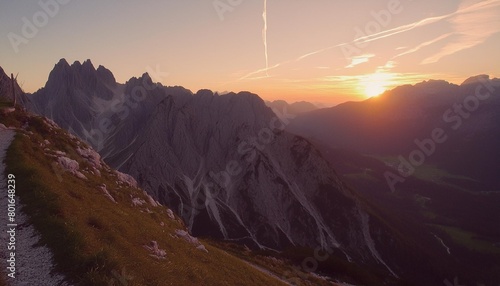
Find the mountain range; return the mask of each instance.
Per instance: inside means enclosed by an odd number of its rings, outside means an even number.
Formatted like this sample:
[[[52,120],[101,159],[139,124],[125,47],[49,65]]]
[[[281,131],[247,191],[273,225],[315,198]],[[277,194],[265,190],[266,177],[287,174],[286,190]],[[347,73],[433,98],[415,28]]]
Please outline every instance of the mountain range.
[[[156,84],[147,73],[138,78],[132,78],[123,84],[117,83],[111,71],[101,66],[96,69],[90,60],[70,64],[62,58],[51,72],[45,86],[27,97],[30,101],[25,106],[33,112],[45,116],[84,140],[96,150],[107,164],[134,177],[142,188],[156,200],[172,209],[184,222],[193,235],[242,244],[254,249],[284,252],[301,248],[327,250],[331,257],[349,264],[355,264],[390,284],[405,281],[413,281],[421,285],[442,285],[443,278],[455,276],[457,269],[467,269],[466,255],[450,256],[446,249],[453,242],[442,239],[446,232],[431,231],[418,214],[401,215],[401,205],[407,203],[408,197],[386,192],[386,171],[410,183],[397,183],[406,189],[421,184],[403,172],[396,159],[400,154],[409,155],[415,148],[415,140],[431,138],[434,128],[446,129],[449,138],[444,152],[434,152],[427,162],[471,179],[470,188],[482,186],[486,192],[495,190],[497,182],[491,172],[469,171],[482,164],[498,164],[494,156],[474,157],[481,148],[473,138],[485,138],[485,147],[494,154],[498,124],[496,79],[491,80],[486,76],[473,77],[459,86],[442,81],[430,81],[411,86],[402,86],[375,98],[359,103],[346,103],[332,108],[318,109],[306,102],[293,106],[282,102],[267,103],[251,92],[219,94],[204,89],[194,93],[182,87]],[[464,116],[456,133],[449,132],[458,122],[454,104],[475,104],[469,96],[480,84],[493,94],[486,104],[479,98],[468,122]],[[492,280],[495,275],[490,268],[464,276],[474,282],[485,273]],[[458,166],[452,155],[467,149],[470,160]],[[382,178],[373,183],[357,175],[362,172]],[[486,264],[499,256],[487,256]],[[326,269],[324,273],[333,274],[336,270]],[[469,140],[460,140],[465,133]],[[467,173],[458,173],[468,166]],[[448,122],[442,118],[448,113]],[[476,130],[486,122],[486,127]]]
[[[36,111],[51,119],[92,145],[111,166],[134,177],[144,189],[161,203],[167,205],[183,218],[191,232],[198,236],[207,236],[245,243],[249,246],[279,250],[292,246],[335,248],[344,253],[346,259],[385,264],[378,252],[370,228],[369,221],[374,220],[351,191],[344,186],[328,163],[308,141],[283,131],[288,122],[279,119],[258,95],[246,92],[217,95],[206,89],[193,93],[181,87],[165,87],[152,81],[148,74],[131,79],[124,84],[116,83],[110,72],[102,66],[95,69],[90,61],[70,65],[62,59],[50,74],[46,86],[30,96]]]

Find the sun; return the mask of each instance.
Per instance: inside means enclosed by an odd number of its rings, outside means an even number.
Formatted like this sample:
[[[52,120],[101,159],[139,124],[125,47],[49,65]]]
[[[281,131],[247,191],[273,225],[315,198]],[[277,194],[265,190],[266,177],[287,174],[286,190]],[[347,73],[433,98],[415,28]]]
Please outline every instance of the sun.
[[[391,74],[387,73],[378,72],[371,74],[362,77],[359,84],[362,90],[363,89],[365,96],[369,98],[377,96],[383,93],[388,87],[393,77]]]
[[[379,95],[385,91],[385,87],[381,84],[380,83],[372,82],[373,83],[368,83],[365,87],[365,91],[364,89],[365,95],[369,98],[374,97]]]

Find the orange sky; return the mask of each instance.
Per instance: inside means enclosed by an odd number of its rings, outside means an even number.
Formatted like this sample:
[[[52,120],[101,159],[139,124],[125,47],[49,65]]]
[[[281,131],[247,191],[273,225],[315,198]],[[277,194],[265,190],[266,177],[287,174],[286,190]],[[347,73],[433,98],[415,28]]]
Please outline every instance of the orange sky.
[[[500,77],[499,55],[500,39],[500,0],[444,1],[379,0],[362,3],[358,1],[323,0],[312,1],[300,0],[239,0],[159,1],[130,1],[120,0],[98,1],[43,0],[30,2],[22,1],[2,2],[0,12],[1,25],[0,64],[7,72],[19,73],[19,79],[26,91],[32,92],[43,86],[51,69],[61,57],[70,61],[91,59],[95,66],[102,65],[112,70],[119,83],[148,71],[158,71],[156,79],[166,85],[181,85],[195,92],[205,87],[220,92],[247,90],[258,94],[265,99],[284,99],[291,102],[303,100],[331,105],[350,100],[361,100],[395,86],[430,79],[444,79],[459,84],[469,76],[484,73]]]

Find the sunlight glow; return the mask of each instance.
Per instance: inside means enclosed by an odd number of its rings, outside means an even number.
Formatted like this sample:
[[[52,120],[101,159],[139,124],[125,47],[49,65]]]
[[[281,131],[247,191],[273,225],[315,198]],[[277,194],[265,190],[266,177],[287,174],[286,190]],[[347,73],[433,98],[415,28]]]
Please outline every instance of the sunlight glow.
[[[390,86],[394,76],[389,73],[380,72],[376,72],[376,73],[364,76],[360,80],[360,86],[363,90],[366,97],[370,98],[381,94]]]

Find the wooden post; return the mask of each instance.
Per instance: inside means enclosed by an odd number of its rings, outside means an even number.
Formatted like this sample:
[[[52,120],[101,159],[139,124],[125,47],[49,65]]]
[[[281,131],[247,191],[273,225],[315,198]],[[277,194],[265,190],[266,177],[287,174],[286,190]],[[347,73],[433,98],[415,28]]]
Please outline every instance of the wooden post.
[[[15,87],[15,81],[13,75],[13,73],[11,73],[11,77],[12,91],[13,105],[15,108],[16,104],[16,100]]]

